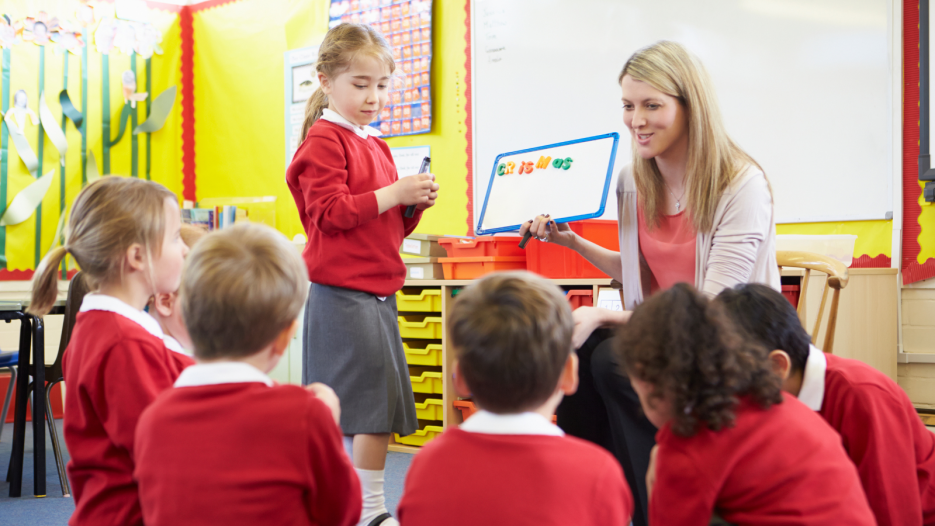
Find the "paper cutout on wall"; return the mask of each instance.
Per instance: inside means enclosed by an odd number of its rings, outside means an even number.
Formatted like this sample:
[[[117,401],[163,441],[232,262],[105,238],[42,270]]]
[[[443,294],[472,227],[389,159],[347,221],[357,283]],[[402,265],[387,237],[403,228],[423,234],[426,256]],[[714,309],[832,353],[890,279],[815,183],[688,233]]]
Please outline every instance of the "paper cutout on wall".
[[[0,220],[0,226],[11,226],[21,223],[29,218],[42,201],[49,189],[55,176],[55,168],[29,185],[15,196]]]
[[[49,43],[54,32],[59,31],[59,24],[57,18],[48,16],[44,11],[40,11],[36,17],[27,17],[24,21],[24,29],[22,35],[23,40],[28,42],[30,41],[38,45],[43,46]]]
[[[33,177],[37,177],[38,160],[28,141],[19,127],[12,108],[4,117],[6,123],[13,143],[19,156]]]
[[[132,111],[130,104],[125,104],[121,112],[119,129],[116,137],[112,141],[108,141],[108,146],[112,147],[119,143],[123,136],[126,130],[127,124]],[[106,137],[103,139],[108,140]]]
[[[136,127],[133,131],[134,136],[141,133],[152,133],[160,130],[163,126],[174,104],[177,91],[177,86],[171,86],[165,90],[152,101],[149,116],[145,121]]]
[[[83,36],[81,32],[62,28],[51,34],[51,39],[57,46],[55,51],[65,52],[69,52],[76,55],[80,54],[81,50],[84,46]]]
[[[60,244],[64,246],[64,241],[62,237],[63,231],[64,226],[67,215],[68,209],[66,208],[60,215],[60,219],[59,219],[53,239],[52,244],[49,249],[50,251]]]
[[[83,121],[83,116],[81,112],[75,108],[74,104],[72,103],[68,94],[67,90],[61,90],[59,97],[59,102],[66,117],[71,120],[79,131],[83,133],[82,125]]]
[[[101,22],[94,34],[95,45],[98,51],[103,54],[110,54],[115,48],[124,54],[129,55],[135,52],[145,58],[151,57],[153,53],[162,54],[160,43],[163,35],[151,24],[112,19],[106,19]]]
[[[0,48],[11,48],[16,42],[16,31],[12,22],[8,15],[2,15],[0,18]]]
[[[99,172],[93,152],[89,151],[87,156],[86,167],[86,180],[88,184],[92,183],[101,177]]]
[[[32,125],[38,125],[40,121],[36,114],[32,109],[28,107],[28,98],[25,90],[21,89],[15,92],[13,100],[14,105],[11,111],[18,127],[24,133],[27,123],[27,115],[31,121]]]
[[[68,146],[67,140],[64,133],[57,123],[55,117],[44,100],[44,90],[40,95],[39,107],[40,111],[40,119],[46,134],[59,153],[61,166],[65,166],[65,157],[67,152]]]
[[[145,100],[148,95],[147,92],[136,93],[137,84],[136,83],[136,74],[131,70],[126,70],[122,76],[122,87],[124,102],[125,104],[129,102],[131,108],[136,108],[136,102]]]

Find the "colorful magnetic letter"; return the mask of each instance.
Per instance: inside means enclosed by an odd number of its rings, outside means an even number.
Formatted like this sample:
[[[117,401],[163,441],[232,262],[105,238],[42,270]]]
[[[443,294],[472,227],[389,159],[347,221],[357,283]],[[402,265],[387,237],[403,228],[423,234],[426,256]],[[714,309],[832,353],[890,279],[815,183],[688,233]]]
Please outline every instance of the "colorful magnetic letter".
[[[513,174],[514,169],[516,165],[515,164],[514,162],[510,161],[509,160],[506,164],[507,166],[505,174]]]
[[[560,158],[556,158],[553,162],[552,160],[552,166],[556,168],[561,168],[563,164],[564,160]]]
[[[563,161],[562,168],[567,171],[570,167],[572,162],[573,162],[572,158],[568,157],[566,157]]]
[[[547,168],[551,160],[551,157],[540,156],[540,157],[535,167],[538,169],[543,169]]]
[[[497,175],[500,176],[504,175],[504,174],[506,170],[506,165],[501,163],[497,168]]]

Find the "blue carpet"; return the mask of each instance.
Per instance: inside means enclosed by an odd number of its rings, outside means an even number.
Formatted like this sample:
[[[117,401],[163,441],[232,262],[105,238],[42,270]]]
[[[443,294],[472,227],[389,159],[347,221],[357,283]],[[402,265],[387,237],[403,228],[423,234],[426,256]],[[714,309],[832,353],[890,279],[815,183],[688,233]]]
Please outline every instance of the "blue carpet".
[[[11,456],[13,428],[12,424],[5,425],[0,441],[0,524],[23,526],[64,526],[75,509],[72,497],[63,498],[58,476],[51,441],[47,435],[46,465],[47,495],[44,499],[32,497],[34,479],[33,470],[32,423],[27,423],[22,494],[21,498],[8,498],[10,485],[5,479]],[[385,491],[388,510],[395,516],[396,508],[402,494],[405,477],[412,459],[412,454],[390,452],[387,458],[385,478]],[[56,420],[60,438],[62,438],[62,420]],[[63,453],[67,464],[68,457],[67,449]],[[62,447],[66,449],[63,440]]]

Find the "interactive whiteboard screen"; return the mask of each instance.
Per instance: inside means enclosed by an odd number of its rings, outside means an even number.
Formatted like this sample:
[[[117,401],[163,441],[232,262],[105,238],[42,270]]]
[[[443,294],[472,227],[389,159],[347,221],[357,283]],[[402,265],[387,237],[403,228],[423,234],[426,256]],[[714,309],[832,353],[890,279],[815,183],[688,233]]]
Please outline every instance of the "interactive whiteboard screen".
[[[599,217],[603,214],[612,178],[619,136],[616,132],[602,135],[501,154],[496,157],[476,230],[478,235],[518,230],[522,223],[542,214],[549,214],[557,222],[566,222]]]

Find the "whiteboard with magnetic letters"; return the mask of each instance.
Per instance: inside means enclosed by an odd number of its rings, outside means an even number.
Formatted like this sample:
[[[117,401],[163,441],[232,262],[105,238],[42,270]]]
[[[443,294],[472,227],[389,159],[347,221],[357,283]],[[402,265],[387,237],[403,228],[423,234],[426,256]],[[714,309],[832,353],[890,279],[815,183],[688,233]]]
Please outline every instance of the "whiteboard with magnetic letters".
[[[893,210],[892,180],[898,175],[901,129],[901,1],[877,0],[472,0],[472,120],[475,169],[474,204],[476,218],[486,191],[487,169],[497,153],[617,130],[623,136],[615,172],[632,161],[629,134],[624,124],[618,75],[629,55],[661,39],[678,41],[699,58],[710,74],[728,134],[762,166],[771,184],[777,223],[883,219]],[[604,217],[616,220],[613,193]],[[536,212],[553,212],[543,205]]]
[[[599,217],[603,214],[612,178],[619,134],[611,133],[602,135],[501,154],[494,161],[476,230],[478,235],[518,230],[522,223],[540,214],[548,213],[558,223]]]

